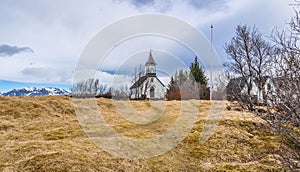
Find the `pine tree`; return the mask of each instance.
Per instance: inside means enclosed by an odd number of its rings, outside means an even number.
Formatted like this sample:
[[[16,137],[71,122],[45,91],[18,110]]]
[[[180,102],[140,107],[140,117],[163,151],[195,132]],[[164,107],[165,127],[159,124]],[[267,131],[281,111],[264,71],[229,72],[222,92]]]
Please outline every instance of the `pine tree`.
[[[210,93],[206,94],[207,91],[207,79],[203,70],[199,64],[197,57],[195,57],[194,61],[191,63],[189,71],[181,69],[181,70],[175,72],[175,76],[171,76],[170,84],[169,82],[167,94],[166,96],[168,100],[181,100],[182,98],[189,99],[187,98],[193,99],[198,97],[196,96],[195,98],[195,88],[199,94],[199,98],[206,98],[207,100],[207,96]]]
[[[201,84],[202,85],[207,85],[207,80],[209,79],[207,79],[203,70],[199,64],[198,59],[197,61],[197,56],[196,56],[193,63],[191,63],[190,68],[190,79],[196,82]]]
[[[180,84],[182,84],[188,80],[188,74],[186,70],[185,72],[182,68],[180,71],[179,69],[179,73],[177,77],[178,79],[177,83]]]

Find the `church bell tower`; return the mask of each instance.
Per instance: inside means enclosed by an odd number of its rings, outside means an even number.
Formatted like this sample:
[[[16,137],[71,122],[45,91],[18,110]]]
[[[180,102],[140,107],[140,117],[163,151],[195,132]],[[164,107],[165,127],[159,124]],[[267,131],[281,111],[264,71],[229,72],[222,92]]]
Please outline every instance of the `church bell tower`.
[[[152,54],[151,49],[149,55],[148,60],[145,65],[146,69],[146,75],[148,76],[152,76],[156,77],[156,62],[155,62],[153,57]]]

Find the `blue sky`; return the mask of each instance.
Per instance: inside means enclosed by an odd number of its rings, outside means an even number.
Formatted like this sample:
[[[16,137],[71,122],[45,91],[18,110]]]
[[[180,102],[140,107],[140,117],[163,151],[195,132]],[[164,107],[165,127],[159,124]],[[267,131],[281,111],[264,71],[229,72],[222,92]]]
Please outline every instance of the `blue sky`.
[[[246,24],[250,26],[256,25],[264,34],[269,34],[275,26],[280,29],[287,27],[287,23],[293,14],[293,10],[288,4],[294,3],[294,0],[185,0],[120,0],[104,1],[90,0],[86,1],[72,0],[46,0],[42,1],[28,0],[19,1],[1,0],[0,13],[0,81],[0,92],[6,91],[17,87],[38,86],[55,86],[65,88],[72,85],[74,69],[82,51],[89,41],[103,28],[121,19],[135,15],[151,13],[165,14],[186,21],[203,33],[208,39],[210,36],[210,24],[214,25],[214,35],[213,44],[223,63],[225,60],[224,43],[227,42],[234,36],[235,28],[238,24]],[[120,60],[112,60],[100,69],[99,76],[101,81],[106,84],[110,83],[113,77],[121,77],[122,73],[116,76],[116,70],[120,64]],[[168,52],[177,56],[188,66],[193,59],[194,55],[183,51],[178,52],[178,51],[167,50]],[[133,70],[131,66],[124,66],[123,74],[129,74]],[[143,46],[139,52],[148,52],[151,47]],[[133,41],[128,47],[140,44],[138,41]],[[121,54],[114,53],[123,61],[126,61]],[[164,68],[173,68],[173,66],[164,65]],[[168,77],[162,78],[166,83]],[[136,60],[137,65],[142,61]],[[131,76],[127,76],[128,81]]]

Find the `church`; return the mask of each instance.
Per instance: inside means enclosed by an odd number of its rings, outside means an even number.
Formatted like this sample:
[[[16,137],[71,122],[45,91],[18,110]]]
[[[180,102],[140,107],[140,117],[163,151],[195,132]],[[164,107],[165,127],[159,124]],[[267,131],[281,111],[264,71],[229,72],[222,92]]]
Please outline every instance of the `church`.
[[[152,55],[152,54],[151,50],[149,54],[148,60],[145,65],[145,75],[140,77],[130,88],[130,99],[165,99],[166,89],[164,85],[158,78],[156,74],[156,65],[157,65]]]

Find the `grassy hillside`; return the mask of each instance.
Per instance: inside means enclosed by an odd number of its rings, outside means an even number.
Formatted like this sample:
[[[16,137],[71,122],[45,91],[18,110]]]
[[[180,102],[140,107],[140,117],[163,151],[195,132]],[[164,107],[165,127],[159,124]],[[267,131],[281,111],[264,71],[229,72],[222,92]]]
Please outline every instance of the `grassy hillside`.
[[[283,167],[276,159],[276,152],[279,148],[280,137],[267,130],[262,120],[250,113],[231,110],[224,113],[217,130],[207,142],[199,144],[199,135],[205,123],[205,118],[209,111],[210,102],[201,100],[198,119],[192,130],[184,140],[176,147],[165,154],[147,159],[128,159],[115,157],[97,147],[86,135],[81,128],[77,119],[71,98],[65,97],[0,97],[0,171],[280,171]],[[165,132],[174,122],[178,114],[179,101],[170,101],[163,116],[157,121],[144,126],[130,123],[119,116],[111,100],[105,99],[97,99],[97,102],[107,121],[113,125],[116,131],[128,137],[141,138],[151,137]],[[145,111],[150,107],[150,103],[134,101],[132,105],[141,112]]]

